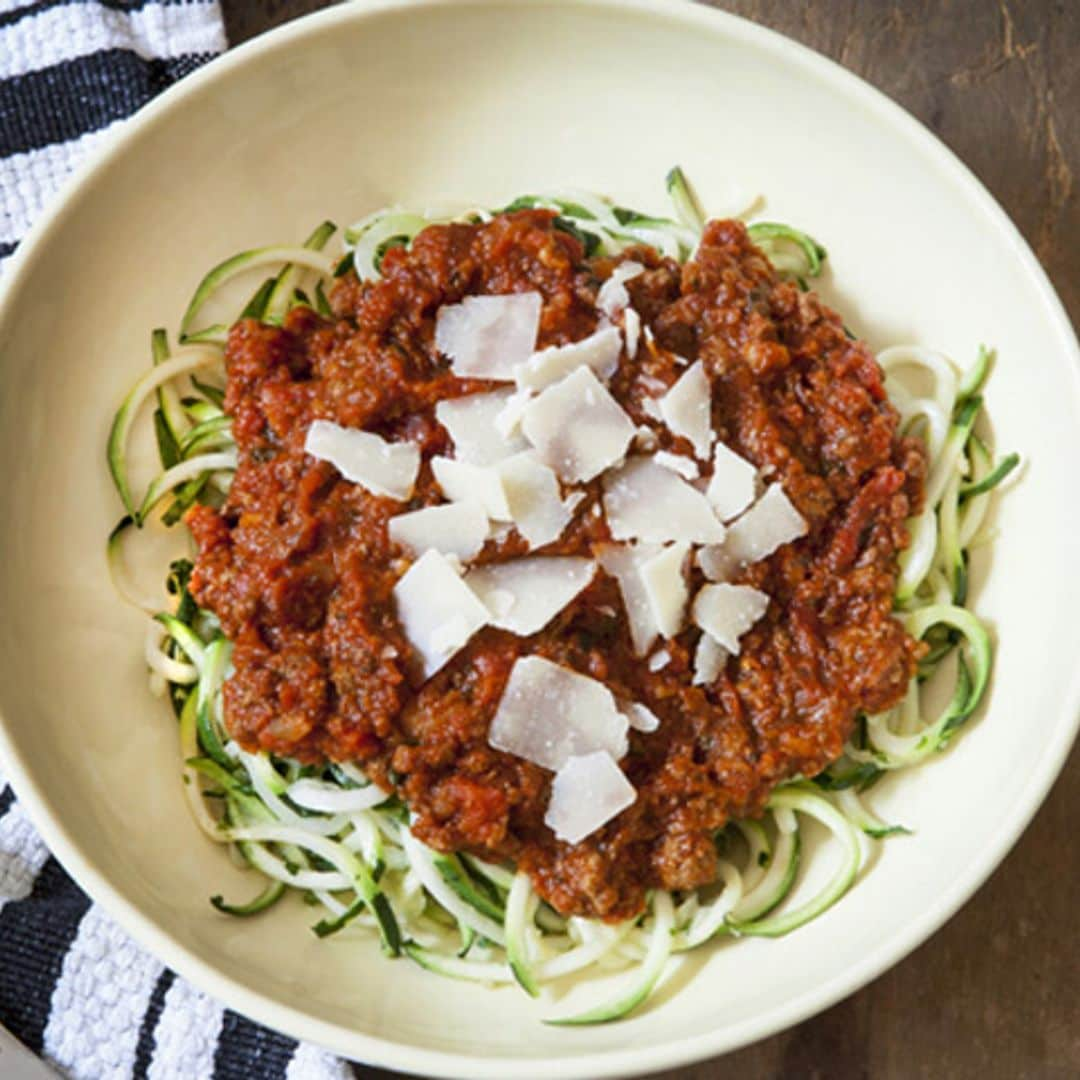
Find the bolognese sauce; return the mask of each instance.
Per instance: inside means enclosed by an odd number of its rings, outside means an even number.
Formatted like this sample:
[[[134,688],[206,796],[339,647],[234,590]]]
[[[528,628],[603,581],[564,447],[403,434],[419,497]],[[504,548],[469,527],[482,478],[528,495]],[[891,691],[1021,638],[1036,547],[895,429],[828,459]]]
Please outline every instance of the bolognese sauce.
[[[642,246],[613,258],[590,258],[550,211],[519,211],[481,223],[430,226],[406,248],[387,250],[377,282],[341,277],[332,295],[333,319],[296,307],[278,327],[247,320],[235,325],[228,341],[226,405],[240,462],[223,508],[195,507],[186,517],[199,547],[192,592],[233,643],[233,671],[224,688],[226,726],[240,746],[309,762],[352,761],[409,806],[414,834],[434,848],[515,863],[559,912],[617,920],[637,913],[649,888],[692,889],[716,878],[716,834],[730,818],[759,814],[775,786],[795,775],[812,776],[838,757],[860,713],[881,711],[901,700],[922,649],[892,615],[898,553],[908,541],[903,521],[920,507],[925,466],[921,445],[901,436],[874,357],[816,296],[780,279],[738,221],[711,222],[694,257],[683,267]],[[577,342],[598,328],[597,291],[622,260],[645,267],[625,284],[646,333],[633,358],[624,349],[607,389],[657,448],[687,455],[693,448],[658,419],[650,403],[699,360],[711,386],[712,430],[768,483],[779,483],[806,523],[806,535],[729,578],[767,593],[770,604],[713,681],[694,684],[695,626],[664,642],[664,665],[647,664],[635,650],[618,583],[602,571],[544,628],[527,638],[487,625],[425,682],[394,605],[394,589],[411,560],[389,537],[391,517],[443,501],[429,462],[454,450],[434,411],[438,402],[492,389],[491,382],[457,377],[434,342],[436,312],[469,296],[533,291],[543,296],[538,345]],[[641,702],[661,721],[654,732],[631,731],[622,769],[637,792],[633,804],[578,844],[561,842],[544,823],[553,773],[489,744],[489,729],[516,659],[539,656],[604,683],[618,699]],[[373,494],[304,451],[306,432],[319,419],[416,445],[423,462],[409,503]],[[589,556],[611,539],[598,478],[582,484],[569,526],[539,554]],[[515,529],[494,530],[474,562],[493,565],[535,552]],[[706,581],[695,564],[691,587]]]

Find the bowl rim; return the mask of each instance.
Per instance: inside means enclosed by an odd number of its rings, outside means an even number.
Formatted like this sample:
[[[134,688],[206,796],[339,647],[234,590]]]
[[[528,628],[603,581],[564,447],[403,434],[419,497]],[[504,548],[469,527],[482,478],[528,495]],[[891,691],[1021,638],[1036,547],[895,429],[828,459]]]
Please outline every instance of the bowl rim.
[[[421,1048],[347,1028],[276,1001],[226,975],[176,941],[168,930],[117,890],[53,812],[31,766],[18,752],[0,714],[0,757],[18,799],[48,847],[85,892],[137,942],[202,991],[263,1024],[368,1064],[432,1077],[520,1078],[628,1076],[685,1065],[736,1049],[798,1023],[859,990],[923,943],[964,905],[1011,850],[1036,813],[1064,765],[1080,726],[1080,667],[1073,674],[1053,738],[1046,742],[1023,791],[1010,811],[1008,828],[981,852],[966,875],[926,907],[921,918],[901,928],[854,966],[795,998],[739,1024],[642,1048],[575,1053],[539,1059],[473,1055]],[[9,261],[0,283],[0,328],[13,313],[14,299],[37,254],[62,230],[76,193],[109,167],[143,131],[182,107],[187,96],[274,52],[321,33],[327,26],[375,19],[389,12],[463,6],[497,8],[526,3],[551,9],[598,8],[625,15],[644,15],[735,40],[798,67],[839,91],[849,102],[879,117],[897,136],[911,140],[930,155],[940,179],[957,184],[1007,242],[1033,284],[1076,378],[1080,377],[1080,345],[1067,314],[1046,273],[1011,218],[968,167],[940,139],[886,94],[822,54],[773,30],[736,15],[687,0],[435,0],[366,0],[328,8],[286,23],[224,53],[158,96],[127,120],[115,126],[61,188]]]

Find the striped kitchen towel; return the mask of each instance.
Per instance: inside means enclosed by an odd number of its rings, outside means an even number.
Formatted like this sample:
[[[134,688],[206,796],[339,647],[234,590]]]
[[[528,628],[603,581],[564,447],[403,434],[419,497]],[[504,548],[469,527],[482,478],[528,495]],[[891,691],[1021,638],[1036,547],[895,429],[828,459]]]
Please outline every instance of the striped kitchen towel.
[[[11,254],[19,239],[73,168],[117,124],[173,82],[226,48],[221,10],[214,0],[0,0],[0,260]]]
[[[82,893],[45,848],[0,771],[0,1022],[66,1076],[82,1080],[126,1080],[130,1078],[253,1080],[342,1080],[353,1075],[350,1067],[332,1055],[256,1025],[195,990],[134,943]],[[215,0],[0,0],[0,266],[80,159],[125,118],[161,90],[226,48],[221,12]]]

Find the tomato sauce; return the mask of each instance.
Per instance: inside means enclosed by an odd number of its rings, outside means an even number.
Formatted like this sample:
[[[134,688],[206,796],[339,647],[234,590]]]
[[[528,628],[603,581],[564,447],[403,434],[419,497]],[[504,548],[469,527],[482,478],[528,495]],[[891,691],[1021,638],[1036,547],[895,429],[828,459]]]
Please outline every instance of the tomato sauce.
[[[903,696],[921,649],[891,614],[899,551],[908,543],[903,521],[920,505],[926,463],[918,443],[900,437],[878,365],[818,297],[780,279],[739,222],[711,222],[694,260],[682,267],[644,247],[625,253],[648,267],[627,286],[650,334],[633,361],[624,354],[609,388],[636,423],[652,428],[661,447],[689,453],[691,447],[653,419],[644,407],[700,358],[712,384],[714,428],[721,439],[783,488],[809,524],[809,534],[734,578],[768,592],[773,602],[712,686],[692,686],[694,627],[665,644],[671,660],[656,672],[633,653],[618,586],[603,573],[542,631],[527,639],[485,627],[435,676],[423,684],[395,613],[392,589],[410,563],[387,537],[390,516],[441,501],[426,461],[453,448],[433,413],[438,400],[493,388],[493,384],[457,379],[432,344],[436,310],[469,294],[538,290],[544,297],[539,346],[576,341],[596,328],[595,294],[618,260],[590,259],[548,211],[521,211],[484,223],[429,227],[410,247],[387,252],[378,282],[362,283],[350,273],[335,285],[333,320],[298,307],[280,328],[243,320],[230,331],[226,404],[240,456],[235,481],[223,510],[196,507],[187,518],[200,550],[192,585],[198,602],[215,613],[234,646],[234,673],[224,686],[226,723],[240,745],[306,761],[355,760],[381,785],[399,793],[415,815],[414,833],[435,848],[512,861],[528,872],[542,896],[561,912],[617,919],[640,911],[647,888],[692,889],[715,879],[715,834],[733,817],[760,814],[773,787],[794,775],[813,776],[838,756],[859,714],[888,708]],[[552,773],[487,745],[488,728],[514,660],[537,654],[605,682],[618,697],[644,703],[662,720],[654,734],[632,733],[623,768],[638,792],[636,803],[575,847],[559,842],[543,823]],[[408,505],[373,495],[302,451],[308,425],[319,417],[418,445],[425,462]],[[608,536],[594,480],[564,535],[540,553],[587,555]],[[526,553],[525,541],[512,532],[487,544],[477,561],[500,561]],[[695,568],[692,591],[705,581]]]

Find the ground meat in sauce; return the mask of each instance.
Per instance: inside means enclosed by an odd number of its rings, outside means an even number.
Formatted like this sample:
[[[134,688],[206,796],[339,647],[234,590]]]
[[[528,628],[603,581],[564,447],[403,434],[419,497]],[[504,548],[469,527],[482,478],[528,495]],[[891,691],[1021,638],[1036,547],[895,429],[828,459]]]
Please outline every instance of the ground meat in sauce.
[[[318,417],[418,444],[426,459],[453,449],[433,413],[438,400],[493,387],[456,378],[432,345],[436,310],[469,294],[537,290],[544,296],[540,346],[577,340],[596,328],[595,294],[616,260],[585,258],[577,239],[556,228],[550,213],[530,211],[498,216],[487,224],[435,226],[385,257],[380,282],[343,278],[333,291],[334,320],[297,308],[280,328],[244,320],[230,332],[226,402],[241,461],[224,509],[195,508],[187,517],[200,549],[192,588],[234,642],[234,673],[225,686],[226,724],[241,745],[307,761],[357,760],[379,784],[396,789],[416,814],[415,834],[433,847],[517,862],[558,911],[616,919],[639,911],[647,888],[689,889],[712,881],[716,867],[715,833],[731,816],[759,814],[773,786],[794,774],[813,775],[838,756],[858,714],[898,702],[914,671],[919,648],[891,615],[897,551],[907,543],[903,521],[920,502],[925,461],[916,443],[900,438],[876,361],[814,294],[780,281],[739,222],[711,222],[696,257],[684,268],[643,248],[626,253],[648,268],[628,284],[632,301],[654,336],[631,362],[624,354],[610,389],[636,422],[651,427],[664,448],[691,452],[642,408],[700,358],[712,383],[714,428],[724,441],[783,487],[810,525],[810,533],[735,579],[767,591],[773,602],[713,686],[691,686],[695,628],[666,644],[672,660],[656,673],[633,654],[617,585],[603,574],[544,630],[527,640],[487,627],[427,684],[417,686],[410,649],[396,618],[391,589],[409,564],[387,539],[388,518],[441,500],[426,463],[408,506],[370,494],[302,452],[306,429]],[[657,733],[632,733],[623,768],[639,794],[632,806],[576,847],[558,842],[543,823],[552,773],[487,745],[488,728],[515,657],[535,653],[605,682],[620,697],[643,702],[662,719]],[[570,527],[544,554],[590,554],[592,544],[609,539],[602,517],[592,513],[600,488],[593,482]],[[478,561],[499,561],[525,553],[526,544],[514,533],[485,547]]]

